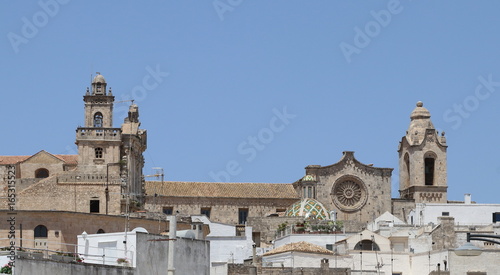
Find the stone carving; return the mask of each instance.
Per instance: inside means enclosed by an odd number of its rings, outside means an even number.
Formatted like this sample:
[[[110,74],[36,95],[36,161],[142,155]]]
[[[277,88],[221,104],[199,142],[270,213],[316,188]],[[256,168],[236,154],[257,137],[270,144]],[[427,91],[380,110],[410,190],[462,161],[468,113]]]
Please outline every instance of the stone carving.
[[[334,185],[332,191],[332,198],[335,205],[340,209],[347,212],[351,212],[356,211],[363,207],[367,200],[367,190],[365,184],[360,180],[351,176],[341,177]]]

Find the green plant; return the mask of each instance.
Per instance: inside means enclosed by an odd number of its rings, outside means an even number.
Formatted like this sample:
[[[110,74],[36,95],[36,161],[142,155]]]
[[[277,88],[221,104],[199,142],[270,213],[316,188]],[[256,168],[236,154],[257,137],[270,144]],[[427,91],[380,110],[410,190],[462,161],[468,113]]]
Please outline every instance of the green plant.
[[[10,262],[6,264],[0,269],[0,273],[7,274],[12,274],[12,267]]]
[[[127,258],[118,258],[117,261],[117,263],[128,263],[128,262]]]

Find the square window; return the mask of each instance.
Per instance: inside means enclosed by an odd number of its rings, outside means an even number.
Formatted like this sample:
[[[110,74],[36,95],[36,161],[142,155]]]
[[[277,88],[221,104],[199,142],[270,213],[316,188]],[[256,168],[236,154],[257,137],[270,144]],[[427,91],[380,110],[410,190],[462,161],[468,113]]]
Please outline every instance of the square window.
[[[90,213],[99,213],[100,211],[100,201],[98,200],[90,200]]]
[[[173,213],[173,207],[164,207],[163,209],[163,213],[167,215],[172,215]]]

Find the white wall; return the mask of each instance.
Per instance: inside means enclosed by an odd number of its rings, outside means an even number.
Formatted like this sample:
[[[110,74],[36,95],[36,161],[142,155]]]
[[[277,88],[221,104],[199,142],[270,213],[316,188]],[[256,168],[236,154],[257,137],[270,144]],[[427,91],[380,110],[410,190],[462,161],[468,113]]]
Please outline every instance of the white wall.
[[[127,258],[131,266],[136,267],[136,232],[133,231],[126,234],[124,232],[97,234],[88,234],[85,239],[83,235],[78,235],[78,253],[82,255],[85,263],[105,264],[112,265],[119,265],[116,260],[119,258]],[[102,255],[105,255],[104,261]],[[126,239],[126,245],[124,242]]]
[[[245,226],[245,236],[236,236],[236,228],[234,225],[212,222],[204,215],[192,216],[192,220],[198,220],[209,225],[210,230],[210,234],[206,236],[206,240],[210,240],[210,254],[211,256],[210,263],[243,263],[244,260],[252,257],[253,253],[252,227]]]
[[[426,225],[432,222],[437,225],[438,217],[442,216],[442,212],[449,212],[449,216],[455,218],[455,223],[458,225],[486,225],[492,223],[492,213],[500,212],[500,204],[442,204],[418,203],[415,210],[410,212],[408,221],[413,220],[415,225]]]

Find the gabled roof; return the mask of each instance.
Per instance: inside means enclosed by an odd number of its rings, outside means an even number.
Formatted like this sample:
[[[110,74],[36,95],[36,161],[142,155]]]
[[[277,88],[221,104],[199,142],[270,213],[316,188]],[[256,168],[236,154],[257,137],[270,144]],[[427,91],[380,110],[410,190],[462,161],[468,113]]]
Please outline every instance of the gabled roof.
[[[291,184],[253,183],[231,183],[209,182],[169,182],[149,181],[145,183],[146,194],[151,196],[152,195],[157,194],[161,196],[178,197],[197,197],[220,198],[259,198],[282,199],[298,199],[300,198]]]
[[[307,253],[324,254],[333,254],[333,252],[327,249],[317,245],[303,241],[300,242],[287,244],[279,247],[268,252],[263,254],[263,256],[267,256],[286,252],[303,252]]]
[[[22,162],[26,161],[31,158],[41,153],[44,153],[49,155],[68,164],[70,164],[77,165],[78,155],[55,155],[47,152],[43,150],[40,151],[32,155],[26,156],[0,156],[0,165],[16,164]]]

